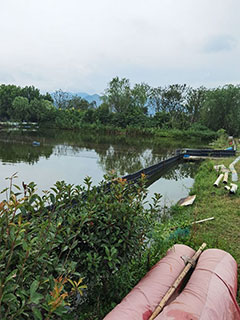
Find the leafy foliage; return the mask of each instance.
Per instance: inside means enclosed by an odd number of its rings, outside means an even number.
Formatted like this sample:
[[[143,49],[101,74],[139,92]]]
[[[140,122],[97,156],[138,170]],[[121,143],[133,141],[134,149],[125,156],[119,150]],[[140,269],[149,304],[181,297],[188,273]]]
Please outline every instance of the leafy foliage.
[[[12,85],[6,85],[2,84],[1,86],[0,84],[0,118],[3,120],[16,120],[16,116],[14,114],[16,110],[13,111],[13,104],[14,100],[18,97],[18,100],[15,105],[15,110],[19,104],[20,108],[24,108],[24,113],[28,108],[28,103],[29,103],[35,99],[39,101],[43,100],[47,100],[51,103],[53,101],[49,93],[44,94],[46,95],[40,94],[40,93],[39,89],[38,89],[33,86],[27,86],[22,88],[18,86]],[[19,97],[24,98],[26,99],[21,99],[19,101]],[[22,120],[20,116],[17,120]],[[21,111],[19,111],[20,115]],[[24,106],[25,103],[25,108]]]
[[[69,93],[65,92],[60,89],[60,90],[55,91],[53,94],[53,100],[55,105],[57,109],[63,109],[63,110],[68,109],[85,110],[89,110],[87,109],[91,108],[95,107],[95,102],[91,103],[90,103],[86,100],[76,95],[73,95]]]
[[[90,178],[86,177],[84,186],[74,186],[59,182],[41,197],[35,193],[36,184],[32,183],[24,186],[23,194],[18,186],[14,184],[15,175],[9,178],[10,186],[7,191],[7,199],[0,203],[0,226],[1,238],[0,263],[1,267],[0,280],[0,319],[24,319],[28,317],[36,319],[73,319],[73,315],[91,309],[100,314],[101,310],[96,307],[96,301],[110,301],[117,276],[132,260],[140,257],[147,245],[146,236],[159,209],[157,203],[149,209],[144,208],[144,201],[146,194],[143,176],[138,185],[129,185],[125,180],[116,178],[112,176],[101,182],[100,187],[93,186]]]
[[[228,85],[221,88],[214,89],[207,92],[205,101],[203,105],[202,113],[202,117],[204,122],[209,128],[216,131],[222,128],[226,130],[230,134],[235,134],[235,135],[240,133],[240,87],[238,86]]]
[[[159,130],[178,130],[185,131],[189,130],[195,135],[200,133],[201,138],[208,138],[210,130],[213,138],[213,131],[224,129],[230,134],[236,135],[240,133],[240,86],[228,85],[214,89],[208,89],[201,87],[196,89],[186,85],[175,84],[163,87],[151,88],[148,84],[142,83],[131,86],[129,79],[116,77],[111,80],[102,97],[103,104],[97,108],[95,103],[89,103],[80,97],[58,90],[53,94],[54,102],[49,94],[41,95],[38,89],[31,87],[21,87],[0,85],[0,116],[2,120],[27,121],[32,121],[40,123],[44,126],[48,126],[69,129],[79,129],[92,128],[104,129],[108,127],[114,130],[123,128],[128,130],[128,133],[133,132],[128,128],[140,128],[142,133],[153,135]],[[195,128],[202,126],[200,131]]]

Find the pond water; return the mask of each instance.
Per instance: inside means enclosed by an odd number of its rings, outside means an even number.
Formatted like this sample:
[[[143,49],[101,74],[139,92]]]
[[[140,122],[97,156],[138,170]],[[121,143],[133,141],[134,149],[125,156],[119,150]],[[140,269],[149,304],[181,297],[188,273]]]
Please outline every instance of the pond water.
[[[171,141],[168,139],[157,139],[129,138],[125,136],[97,135],[93,133],[58,130],[35,130],[27,129],[23,130],[9,129],[1,129],[0,134],[0,189],[7,187],[9,182],[5,178],[17,172],[18,178],[13,182],[21,186],[22,182],[27,183],[34,181],[37,185],[39,194],[53,186],[56,181],[60,180],[64,180],[68,183],[75,184],[81,184],[86,176],[91,176],[94,184],[98,184],[103,179],[103,175],[112,170],[116,172],[118,176],[123,176],[126,174],[132,173],[172,156],[177,148],[188,147],[202,147],[201,142],[185,141]],[[149,186],[149,191],[148,200],[152,197],[155,192],[162,194],[162,202],[169,206],[188,194],[189,189],[192,185],[196,166],[192,163],[181,163],[171,169]],[[35,147],[33,144],[36,140],[40,145]]]

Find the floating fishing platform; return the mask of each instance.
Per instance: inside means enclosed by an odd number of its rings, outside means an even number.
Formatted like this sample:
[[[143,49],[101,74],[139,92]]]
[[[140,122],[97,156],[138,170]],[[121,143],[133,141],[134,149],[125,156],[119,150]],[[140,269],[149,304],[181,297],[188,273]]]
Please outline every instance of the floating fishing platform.
[[[135,182],[139,179],[140,179],[142,175],[145,175],[147,178],[148,179],[161,171],[164,171],[168,169],[176,164],[181,160],[182,160],[182,156],[183,155],[179,154],[165,160],[163,160],[156,164],[140,170],[132,174],[127,175],[121,178],[125,179],[130,182]]]
[[[225,150],[203,149],[180,149],[175,151],[175,155],[167,159],[165,159],[154,165],[145,168],[138,171],[134,173],[123,176],[122,179],[126,180],[130,183],[136,183],[140,179],[142,175],[145,175],[147,180],[147,186],[150,185],[161,177],[163,173],[167,172],[171,168],[177,164],[184,160],[189,160],[189,157],[193,156],[197,157],[203,157],[208,158],[213,156],[218,158],[223,157],[231,157],[236,154],[236,150]],[[106,193],[111,190],[111,186],[113,182],[109,182],[104,185],[104,188]],[[77,201],[73,201],[71,205],[73,206],[77,205]],[[53,205],[47,207],[50,211],[54,207]],[[86,192],[83,192],[82,196],[85,197],[87,196]]]
[[[197,158],[201,159],[205,159],[210,157],[213,158],[217,158],[232,157],[236,155],[236,151],[232,148],[228,148],[230,149],[221,150],[209,149],[185,149],[175,151],[178,152],[181,154],[183,154],[183,159],[191,158],[192,156],[192,159],[197,159]]]
[[[164,172],[175,165],[181,161],[186,160],[198,160],[210,158],[218,158],[216,159],[227,157],[231,157],[235,156],[236,152],[234,149],[219,150],[209,149],[179,149],[175,151],[175,155],[167,159],[163,160],[156,164],[140,170],[132,174],[127,175],[122,178],[130,182],[130,181],[134,183],[141,178],[141,175],[143,174],[148,178],[146,179],[151,179],[158,173]]]

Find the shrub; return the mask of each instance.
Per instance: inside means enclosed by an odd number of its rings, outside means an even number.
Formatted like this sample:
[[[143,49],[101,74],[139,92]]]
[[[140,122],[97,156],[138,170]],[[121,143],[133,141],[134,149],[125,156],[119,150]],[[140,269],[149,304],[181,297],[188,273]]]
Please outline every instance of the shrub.
[[[73,319],[75,313],[80,319],[83,310],[95,310],[99,314],[99,310],[96,305],[100,306],[100,301],[107,301],[111,298],[116,276],[133,259],[139,258],[147,244],[146,235],[150,228],[158,209],[157,204],[149,209],[145,208],[143,202],[146,195],[144,176],[138,185],[131,185],[122,179],[113,179],[109,188],[109,179],[102,181],[99,187],[93,186],[90,178],[85,178],[85,185],[81,186],[68,185],[64,182],[57,182],[53,188],[41,197],[35,193],[35,184],[24,185],[24,195],[20,194],[19,186],[13,185],[13,175],[10,179],[10,186],[8,190],[9,197],[0,203],[0,226],[1,238],[0,263],[1,267],[0,282],[0,319]],[[17,188],[17,192],[13,192],[13,188]]]

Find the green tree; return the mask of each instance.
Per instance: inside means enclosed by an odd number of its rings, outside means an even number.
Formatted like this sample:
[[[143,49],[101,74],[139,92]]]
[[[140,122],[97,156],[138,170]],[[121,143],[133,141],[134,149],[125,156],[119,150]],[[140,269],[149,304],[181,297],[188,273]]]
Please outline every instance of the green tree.
[[[173,128],[185,129],[187,123],[186,104],[186,100],[189,88],[184,84],[184,85],[175,84],[173,85],[169,85],[169,86],[162,89],[162,103],[161,107],[163,112],[169,112],[170,116],[170,119],[169,126]]]
[[[19,121],[29,121],[30,119],[30,107],[28,99],[24,97],[18,96],[13,100],[11,111],[12,112],[10,115],[11,119],[13,119]]]
[[[105,91],[103,98],[102,98],[104,103],[105,103],[109,106],[111,111],[120,113],[124,113],[128,109],[131,107],[133,98],[132,99],[132,94],[129,80],[125,78],[121,79],[118,78],[120,77],[115,77],[110,81],[109,86]]]
[[[153,120],[154,126],[160,128],[167,127],[170,120],[170,114],[166,112],[156,112],[153,118]]]
[[[39,90],[33,86],[27,86],[23,88],[13,85],[6,85],[2,84],[0,87],[0,116],[2,120],[20,120],[18,121],[26,120],[26,122],[29,117],[29,112],[28,108],[31,101],[36,100],[40,101],[41,100],[47,100],[51,103],[52,99],[49,93],[42,95]],[[23,114],[19,114],[22,112],[19,110],[23,110]],[[13,103],[16,98],[15,104]],[[19,99],[22,97],[24,99]]]
[[[94,111],[96,118],[100,123],[105,125],[113,123],[112,122],[113,114],[114,113],[110,112],[109,107],[107,104],[103,103]]]
[[[162,89],[162,111],[167,111],[171,113],[175,112],[176,111],[183,111],[185,107],[185,103],[188,89],[186,85],[172,84],[174,85],[169,85],[169,86]]]
[[[0,116],[1,120],[8,120],[11,118],[12,114],[12,104],[14,100],[17,96],[21,96],[21,88],[17,86],[13,85],[7,85],[3,84],[1,85],[0,86]]]
[[[157,87],[155,88],[150,88],[149,95],[149,103],[154,112],[158,113],[162,111],[162,89],[161,87]]]
[[[227,85],[216,89],[209,90],[206,94],[206,98],[203,104],[201,115],[203,124],[215,131],[216,131],[222,128],[226,130],[230,134],[240,134],[240,87],[232,85]]]
[[[192,124],[199,121],[200,119],[200,115],[203,104],[205,100],[207,90],[205,87],[201,87],[196,89],[192,88],[189,88],[188,94],[186,100],[187,100],[186,105],[186,109],[190,118],[190,123]]]
[[[53,97],[55,106],[59,109],[66,109],[68,107],[68,103],[70,99],[70,97],[69,93],[65,92],[64,92],[60,89],[53,93]]]
[[[49,121],[53,120],[55,109],[51,102],[49,100],[45,100],[41,99],[40,100],[35,98],[30,102],[29,106],[30,112],[29,110],[30,114],[29,120],[35,122],[40,122]]]
[[[135,85],[131,91],[131,92],[133,99],[134,107],[137,108],[145,114],[147,114],[148,110],[149,99],[150,91],[150,87],[148,84],[142,83],[140,84],[135,84]]]
[[[89,109],[91,107],[88,101],[76,95],[75,95],[69,99],[67,106],[67,108],[73,108],[79,110],[83,110],[81,111]]]
[[[52,104],[54,101],[50,93],[46,92],[46,94],[41,95],[41,97],[42,99],[50,101]]]
[[[40,90],[36,88],[33,86],[25,86],[25,87],[21,89],[21,96],[27,98],[29,102],[33,100],[34,99],[40,99],[41,97]]]
[[[152,88],[150,89],[149,98],[149,103],[150,107],[154,110],[156,114],[155,119],[157,121],[158,125],[162,126],[161,118],[165,124],[168,118],[168,125],[169,127],[182,129],[186,127],[187,123],[187,113],[186,106],[189,89],[186,85],[173,84],[163,88],[162,87]]]
[[[149,92],[150,88],[146,83],[137,84],[132,88],[131,88],[129,80],[125,78],[121,79],[115,76],[109,84],[109,87],[105,91],[105,93],[102,99],[105,106],[113,113],[111,119],[113,125],[124,128],[128,126],[141,126],[147,123],[148,104],[149,98]]]

